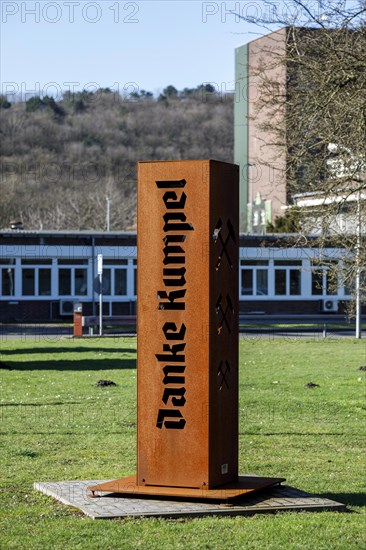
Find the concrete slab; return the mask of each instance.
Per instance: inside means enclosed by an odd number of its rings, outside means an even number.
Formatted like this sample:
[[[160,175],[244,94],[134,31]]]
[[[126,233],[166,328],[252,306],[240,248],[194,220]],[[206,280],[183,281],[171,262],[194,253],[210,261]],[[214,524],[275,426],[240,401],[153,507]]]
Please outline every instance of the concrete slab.
[[[164,517],[168,518],[193,517],[212,515],[219,516],[252,515],[260,513],[275,513],[279,511],[346,511],[345,505],[329,499],[316,496],[287,485],[277,486],[268,490],[259,492],[252,496],[241,497],[231,504],[221,504],[212,502],[194,501],[186,501],[178,499],[169,499],[122,497],[113,494],[92,498],[87,490],[87,486],[103,483],[108,480],[88,480],[82,481],[34,482],[34,489],[52,497],[65,504],[78,509],[88,516],[94,519],[108,519],[128,517]]]

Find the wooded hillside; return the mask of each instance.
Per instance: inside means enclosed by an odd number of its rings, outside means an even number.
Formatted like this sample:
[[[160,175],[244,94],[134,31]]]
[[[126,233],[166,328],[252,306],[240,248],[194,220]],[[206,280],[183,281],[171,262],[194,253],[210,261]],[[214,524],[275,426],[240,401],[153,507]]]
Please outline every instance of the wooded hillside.
[[[83,92],[75,94],[65,93],[61,101],[56,102],[51,98],[31,98],[26,103],[11,103],[0,97],[1,183],[0,228],[8,228],[10,220],[22,220],[25,229],[106,229],[106,196],[111,198],[111,230],[136,229],[136,164],[138,160],[158,160],[210,158],[233,162],[233,97],[216,95],[208,86],[180,92],[170,85],[159,98],[155,99],[147,91],[125,98],[107,89],[92,93]]]

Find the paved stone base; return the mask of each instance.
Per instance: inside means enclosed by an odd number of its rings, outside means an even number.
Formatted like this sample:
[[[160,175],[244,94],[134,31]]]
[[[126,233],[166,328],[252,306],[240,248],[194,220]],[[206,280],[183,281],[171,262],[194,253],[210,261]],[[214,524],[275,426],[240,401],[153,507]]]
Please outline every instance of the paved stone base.
[[[81,481],[39,482],[34,483],[34,488],[39,491],[54,498],[63,503],[79,509],[88,516],[94,519],[107,519],[127,517],[164,517],[175,518],[187,516],[194,517],[212,515],[228,516],[241,515],[251,515],[259,513],[274,513],[280,511],[321,511],[326,510],[341,511],[346,509],[344,504],[316,496],[286,485],[274,487],[268,490],[237,499],[234,503],[230,505],[197,501],[187,501],[176,499],[168,499],[120,497],[114,494],[94,498],[90,497],[86,487],[104,482],[100,480]]]

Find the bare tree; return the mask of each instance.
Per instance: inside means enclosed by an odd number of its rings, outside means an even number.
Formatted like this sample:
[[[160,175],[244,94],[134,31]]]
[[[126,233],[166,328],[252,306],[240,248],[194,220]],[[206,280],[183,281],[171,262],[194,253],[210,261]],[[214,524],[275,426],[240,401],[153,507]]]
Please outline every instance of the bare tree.
[[[365,239],[366,219],[366,4],[364,0],[358,4],[339,0],[325,0],[317,4],[307,0],[292,0],[286,5],[295,8],[290,10],[292,18],[272,16],[276,13],[276,2],[270,2],[272,17],[254,21],[266,32],[282,23],[286,46],[264,49],[256,65],[256,81],[260,92],[256,101],[255,116],[260,122],[258,131],[273,156],[267,162],[273,166],[283,166],[282,180],[285,182],[288,208],[300,229],[302,242],[310,232],[319,235],[315,245],[322,247],[331,243],[344,249],[343,271],[336,276],[346,285],[353,288],[356,280],[356,294],[365,296],[366,286],[362,271],[366,261]]]
[[[33,101],[35,110],[26,110],[26,104],[20,102],[0,111],[0,191],[2,198],[0,205],[0,227],[8,227],[10,219],[21,218],[26,229],[91,229],[104,230],[106,226],[106,195],[111,199],[111,229],[116,230],[134,230],[136,226],[136,168],[138,160],[156,160],[210,158],[232,162],[233,144],[232,126],[233,122],[232,96],[223,96],[210,87],[200,87],[188,89],[160,100],[143,91],[135,97],[127,98],[105,90],[92,94],[86,92],[75,94],[66,93],[59,103],[64,114],[61,118],[43,102]]]

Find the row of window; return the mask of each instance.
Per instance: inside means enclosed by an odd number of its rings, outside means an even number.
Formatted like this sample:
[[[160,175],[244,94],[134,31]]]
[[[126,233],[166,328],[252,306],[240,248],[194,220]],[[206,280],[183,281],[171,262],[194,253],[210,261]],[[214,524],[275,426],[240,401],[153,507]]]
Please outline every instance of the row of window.
[[[46,259],[34,260],[22,259],[21,264],[21,296],[51,296],[54,292],[52,288],[52,272],[51,267],[43,267],[53,262]],[[62,297],[75,296],[86,296],[88,292],[88,268],[76,266],[87,264],[87,260],[58,260],[57,281],[57,294]],[[107,260],[103,270],[102,289],[104,296],[127,296],[127,260]],[[0,269],[1,273],[0,282],[0,296],[15,296],[15,269],[10,261],[2,259]],[[133,291],[136,296],[136,260],[134,260],[134,276]],[[94,284],[94,291],[99,293],[99,280],[95,279]]]
[[[281,296],[300,296],[302,293],[302,260],[275,260],[273,268],[274,277],[273,278],[272,288],[270,288],[269,277],[269,262],[266,260],[241,260],[241,296],[266,296],[270,295]],[[311,267],[311,293],[313,296],[336,295],[339,287],[335,283],[336,278],[334,268],[327,266],[320,266],[315,260]],[[349,296],[350,292],[348,287],[344,287],[344,294]]]
[[[268,260],[241,260],[241,296],[300,296],[302,292],[302,260],[275,260],[270,268]],[[50,296],[56,292],[52,288],[51,259],[21,259],[21,296]],[[82,297],[88,295],[88,277],[87,260],[77,259],[58,259],[57,267],[57,294],[62,297],[77,296]],[[105,296],[127,296],[128,291],[127,286],[127,260],[105,260],[104,265],[102,283],[102,291]],[[321,266],[315,260],[311,265],[311,292],[312,296],[336,295],[338,291],[337,287],[334,283],[334,276],[335,270],[328,266]],[[15,296],[15,269],[13,260],[0,259],[1,278],[0,296]],[[136,285],[137,261],[133,260],[134,277],[133,282],[133,292],[136,296]],[[99,283],[98,278],[94,281],[94,291],[99,293]],[[350,290],[344,286],[344,294],[349,296]],[[270,278],[270,271],[274,276]]]

